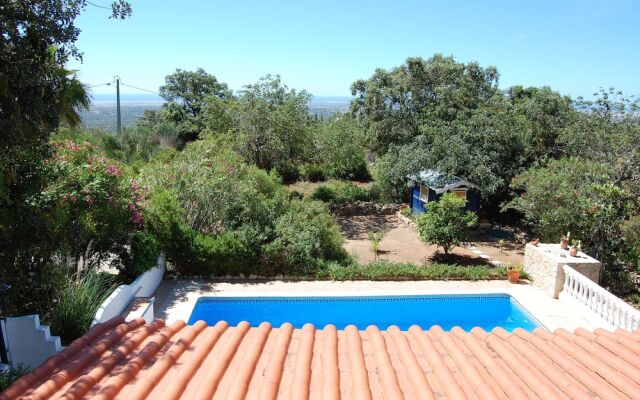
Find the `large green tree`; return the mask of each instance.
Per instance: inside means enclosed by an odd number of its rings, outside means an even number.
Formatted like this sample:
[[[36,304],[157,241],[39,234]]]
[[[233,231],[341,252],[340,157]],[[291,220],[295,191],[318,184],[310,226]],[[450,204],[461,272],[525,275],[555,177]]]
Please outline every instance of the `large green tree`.
[[[497,92],[498,74],[496,67],[483,68],[474,62],[466,64],[456,62],[453,57],[447,57],[437,54],[428,59],[416,58],[408,58],[404,64],[390,70],[377,69],[370,79],[356,81],[350,89],[355,97],[351,104],[351,110],[360,120],[366,131],[369,144],[372,150],[384,154],[390,145],[406,143],[419,134],[423,125],[432,121],[451,121],[478,107]]]
[[[593,101],[578,99],[575,104],[576,111],[572,117],[572,123],[560,130],[550,154],[557,154],[560,159],[531,164],[531,168],[514,179],[513,186],[517,195],[507,206],[522,212],[532,232],[550,241],[558,240],[561,233],[570,230],[573,236],[581,240],[587,253],[603,261],[605,268],[605,281],[612,289],[621,294],[628,294],[635,290],[628,279],[628,270],[638,269],[638,217],[640,210],[640,131],[639,103],[637,99],[625,97],[622,93],[610,89],[597,92]]]
[[[356,121],[348,115],[339,114],[326,121],[317,124],[313,132],[313,152],[311,159],[321,170],[325,176],[335,179],[360,180],[370,180],[365,157],[365,149],[363,143],[363,132],[358,126]]]
[[[234,133],[237,137],[236,148],[246,161],[264,169],[276,169],[286,178],[288,168],[294,163],[303,160],[307,154],[311,141],[311,118],[308,105],[311,95],[304,90],[299,92],[284,85],[279,76],[266,75],[257,84],[247,85],[239,94],[237,103],[231,112]]]
[[[180,130],[181,148],[187,142],[197,139],[204,128],[202,113],[208,97],[223,99],[233,96],[225,83],[219,82],[215,76],[206,72],[201,67],[195,71],[190,71],[178,69],[173,73],[165,77],[165,85],[160,87],[160,95],[168,102],[164,105],[163,114],[164,119],[170,121],[179,126]]]
[[[573,100],[568,96],[564,96],[546,87],[539,88],[531,87],[514,86],[507,89],[504,94],[511,107],[511,112],[519,123],[518,127],[523,136],[525,146],[523,155],[529,165],[542,165],[546,160],[562,155],[562,147],[559,140],[566,130],[573,126],[579,116],[573,105]]]
[[[81,52],[74,46],[80,32],[75,25],[76,18],[90,3],[84,0],[46,0],[10,1],[0,3],[0,94],[0,280],[6,281],[7,277],[35,276],[24,280],[15,280],[23,287],[30,283],[37,286],[41,270],[54,245],[50,243],[49,226],[43,213],[34,205],[33,196],[40,192],[44,184],[43,178],[47,168],[44,161],[50,155],[49,136],[63,120],[74,123],[73,112],[74,106],[81,105],[83,91],[63,67],[71,57],[81,58]],[[112,18],[125,18],[132,12],[128,2],[120,0],[112,5]]]

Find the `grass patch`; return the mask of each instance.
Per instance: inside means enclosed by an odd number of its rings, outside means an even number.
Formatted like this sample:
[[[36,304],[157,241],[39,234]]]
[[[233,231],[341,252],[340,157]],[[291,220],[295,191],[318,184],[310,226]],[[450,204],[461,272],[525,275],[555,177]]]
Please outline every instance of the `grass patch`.
[[[20,364],[19,365],[10,367],[5,371],[0,372],[0,392],[2,392],[10,386],[17,380],[31,371],[29,368]]]
[[[506,266],[484,266],[480,265],[470,266],[465,266],[454,264],[435,263],[421,266],[410,263],[395,263],[384,261],[379,261],[364,265],[354,263],[347,265],[331,264],[318,274],[318,278],[330,279],[338,281],[353,280],[469,280],[473,281],[482,280],[502,280],[507,278]]]

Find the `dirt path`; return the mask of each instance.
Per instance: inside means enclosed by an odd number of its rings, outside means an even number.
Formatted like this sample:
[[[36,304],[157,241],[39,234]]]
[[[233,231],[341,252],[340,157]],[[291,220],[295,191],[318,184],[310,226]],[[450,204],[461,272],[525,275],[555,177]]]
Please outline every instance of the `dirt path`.
[[[422,242],[416,232],[409,226],[403,223],[394,215],[366,215],[364,216],[341,217],[337,220],[346,239],[344,248],[361,263],[366,264],[375,260],[374,253],[371,248],[371,244],[368,238],[368,232],[383,231],[387,232],[380,245],[381,252],[379,259],[396,262],[408,262],[420,265],[432,262],[437,247]],[[476,251],[463,247],[453,248],[452,255],[448,260],[459,264],[484,265],[491,264],[482,255],[488,256],[491,260],[497,260],[503,262],[522,263],[523,254],[520,248],[512,243],[506,241],[501,253],[497,244],[492,238],[476,237],[474,243]]]

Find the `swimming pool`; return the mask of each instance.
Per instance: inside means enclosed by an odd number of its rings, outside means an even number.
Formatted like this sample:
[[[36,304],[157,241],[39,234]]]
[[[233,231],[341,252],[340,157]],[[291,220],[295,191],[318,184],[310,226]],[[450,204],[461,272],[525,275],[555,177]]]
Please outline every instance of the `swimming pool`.
[[[457,294],[452,295],[378,296],[340,297],[201,297],[195,305],[188,322],[192,324],[199,320],[203,320],[212,326],[222,319],[233,326],[244,320],[255,326],[266,321],[277,327],[288,321],[297,329],[309,322],[320,329],[331,323],[341,330],[348,325],[354,325],[359,329],[365,329],[370,325],[374,325],[383,330],[394,324],[404,330],[415,324],[426,330],[437,324],[447,331],[456,325],[467,331],[477,326],[489,331],[498,326],[510,331],[518,327],[530,331],[541,325],[536,319],[508,294],[479,294],[471,295]]]

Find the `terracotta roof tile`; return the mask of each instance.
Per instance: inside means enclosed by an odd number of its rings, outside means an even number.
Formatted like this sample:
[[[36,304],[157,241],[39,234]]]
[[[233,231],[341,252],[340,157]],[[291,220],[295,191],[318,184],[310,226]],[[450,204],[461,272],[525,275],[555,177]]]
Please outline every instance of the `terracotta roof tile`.
[[[585,330],[548,332],[540,328],[532,333],[517,328],[512,334],[498,327],[489,333],[476,327],[469,333],[457,327],[448,332],[435,325],[427,331],[415,326],[405,332],[393,326],[384,332],[373,326],[361,332],[351,325],[341,332],[331,325],[319,330],[309,324],[297,330],[288,323],[276,328],[267,323],[254,328],[243,322],[232,328],[223,321],[209,328],[203,321],[187,327],[183,321],[167,325],[159,320],[147,325],[140,319],[127,322],[118,318],[99,325],[0,394],[0,400],[20,398],[33,399],[240,399],[531,399],[640,399],[640,332]]]

